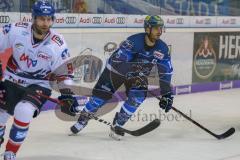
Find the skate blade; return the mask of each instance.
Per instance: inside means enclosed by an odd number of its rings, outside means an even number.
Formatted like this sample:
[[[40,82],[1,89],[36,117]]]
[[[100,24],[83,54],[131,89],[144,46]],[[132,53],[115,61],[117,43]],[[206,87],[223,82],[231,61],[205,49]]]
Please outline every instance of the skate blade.
[[[122,136],[116,134],[112,132],[109,133],[109,137],[110,137],[115,140],[118,141],[120,141],[122,137]]]
[[[78,136],[78,134],[73,133],[69,133],[68,136]]]

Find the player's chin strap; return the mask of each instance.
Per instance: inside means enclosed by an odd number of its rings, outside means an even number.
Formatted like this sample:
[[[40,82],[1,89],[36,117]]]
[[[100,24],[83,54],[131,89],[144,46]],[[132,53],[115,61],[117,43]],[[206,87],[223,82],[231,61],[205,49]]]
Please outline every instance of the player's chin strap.
[[[135,130],[130,130],[117,126],[121,131],[131,135],[134,136],[140,136],[149,132],[150,132],[155,129],[160,125],[160,120],[158,119],[156,119],[152,121],[146,125],[139,129]],[[46,95],[39,93],[38,94],[38,95],[51,101],[59,105],[64,106],[65,106],[65,103],[61,101],[60,101],[57,99],[52,98]],[[97,121],[105,124],[109,126],[112,126],[112,123],[100,118],[95,116],[96,115],[90,114],[88,114],[89,118],[93,119]]]
[[[193,119],[189,117],[185,114],[176,108],[172,106],[172,110],[173,110],[184,117],[184,118],[188,120],[200,128],[205,131],[219,140],[222,139],[224,139],[232,135],[232,133],[233,135],[235,131],[235,127],[234,129],[233,127],[228,130],[222,134],[219,135],[214,133],[194,120]],[[149,91],[150,94],[159,100],[161,99],[156,95],[156,94],[151,91]]]

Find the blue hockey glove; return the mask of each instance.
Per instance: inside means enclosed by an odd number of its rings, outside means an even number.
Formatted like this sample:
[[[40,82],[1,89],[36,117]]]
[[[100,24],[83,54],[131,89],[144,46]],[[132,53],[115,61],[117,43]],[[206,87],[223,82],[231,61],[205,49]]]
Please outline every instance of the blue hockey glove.
[[[62,94],[62,95],[58,97],[58,101],[59,99],[63,104],[59,107],[61,107],[61,112],[62,112],[71,116],[75,116],[76,114],[77,113],[81,111],[80,107],[81,108],[83,108],[83,107],[79,105],[77,100],[76,97],[72,96],[74,95],[66,94]]]
[[[163,95],[160,99],[159,105],[161,109],[162,107],[163,111],[164,109],[166,113],[172,108],[173,101],[173,97],[171,93],[166,93],[168,94]]]

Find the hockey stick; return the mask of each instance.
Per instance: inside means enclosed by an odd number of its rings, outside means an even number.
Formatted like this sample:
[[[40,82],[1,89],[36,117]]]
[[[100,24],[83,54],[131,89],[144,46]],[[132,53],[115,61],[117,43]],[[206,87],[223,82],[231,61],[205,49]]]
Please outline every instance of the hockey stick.
[[[133,136],[140,136],[152,131],[153,130],[159,126],[160,124],[160,120],[158,119],[156,119],[152,121],[141,128],[136,130],[130,130],[120,127],[117,128],[124,132]],[[51,101],[59,105],[63,105],[63,106],[65,105],[64,102],[60,101],[57,99],[55,99],[40,93],[38,93],[38,95]],[[100,118],[95,116],[91,114],[89,114],[89,118],[93,119],[97,121],[105,124],[109,126],[112,126],[112,123]]]
[[[225,132],[221,134],[216,134],[211,131],[194,120],[189,117],[185,114],[176,108],[172,106],[172,109],[176,112],[178,113],[191,122],[205,131],[219,140],[224,139],[232,135],[233,133],[234,135],[235,129],[236,128],[231,127],[230,129]],[[157,96],[157,95],[150,91],[149,92],[150,94],[159,100],[161,99]]]

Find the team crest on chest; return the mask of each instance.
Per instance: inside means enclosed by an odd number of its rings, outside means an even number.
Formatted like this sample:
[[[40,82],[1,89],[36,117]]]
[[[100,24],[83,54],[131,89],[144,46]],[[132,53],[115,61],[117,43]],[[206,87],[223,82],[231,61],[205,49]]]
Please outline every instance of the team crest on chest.
[[[20,56],[20,61],[23,61],[27,63],[27,67],[30,68],[31,67],[35,67],[37,64],[37,60],[34,60],[29,57],[29,56],[24,53]]]

